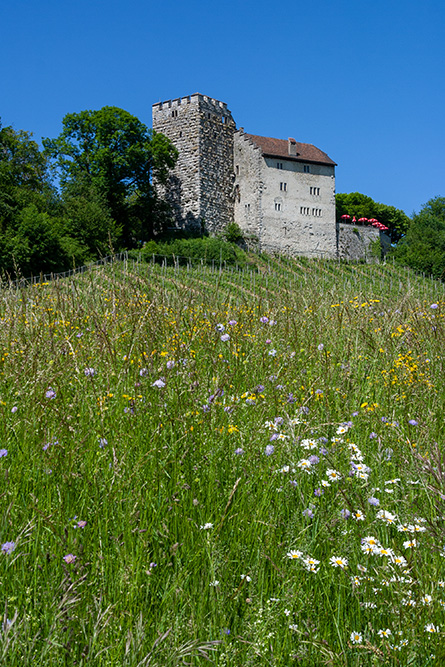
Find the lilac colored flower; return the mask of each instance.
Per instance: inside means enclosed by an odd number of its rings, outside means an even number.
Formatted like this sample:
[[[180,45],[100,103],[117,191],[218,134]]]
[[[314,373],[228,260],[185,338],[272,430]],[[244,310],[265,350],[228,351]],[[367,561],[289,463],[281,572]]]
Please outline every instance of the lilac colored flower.
[[[237,448],[234,453],[237,455],[242,455],[244,454],[244,450],[241,448]]]
[[[166,364],[166,368],[169,370],[173,368],[175,365],[175,361],[173,360],[168,360]]]
[[[324,494],[324,491],[320,488],[318,488],[314,490],[314,495],[317,497],[319,497]]]
[[[279,434],[277,433],[273,433],[270,438],[270,440],[271,442],[277,440],[279,438]]]
[[[207,413],[208,412],[210,411],[211,407],[209,404],[204,404],[202,407],[203,412]]]
[[[81,332],[77,333],[76,336],[77,338],[81,338],[83,335],[83,333]]]
[[[272,318],[269,322],[269,326],[273,326],[277,324],[278,323],[274,320]]]
[[[328,441],[329,440],[325,437],[323,436],[318,439],[320,443],[326,444]]]
[[[6,449],[0,449],[0,458],[2,457],[6,457],[8,454],[8,450]]]
[[[1,551],[6,554],[9,555],[13,552],[16,547],[16,545],[15,543],[11,541],[12,542],[5,542],[5,543],[1,545]]]
[[[235,320],[229,320],[228,323],[230,326],[235,326],[237,325],[237,321]]]
[[[223,334],[220,338],[222,342],[226,342],[230,340],[230,338],[229,334]]]
[[[348,509],[343,509],[340,511],[340,515],[346,520],[350,517],[351,513]]]
[[[265,388],[264,385],[260,384],[256,387],[255,391],[260,393],[264,391]]]
[[[233,407],[231,406],[227,406],[225,407],[224,408],[224,412],[229,413],[233,411]]]
[[[302,406],[301,408],[300,406],[299,412],[303,414],[308,414],[309,412],[309,408],[306,406]]]
[[[325,448],[321,448],[320,447],[319,452],[322,456],[326,456],[328,454],[328,450]]]
[[[17,406],[14,406],[13,408],[12,406],[11,413],[13,413],[17,412],[18,409]]]
[[[294,487],[296,487],[298,484],[296,480],[290,480],[289,483]]]
[[[353,412],[351,416],[355,417],[359,415],[359,413],[360,412],[356,411],[354,412]]]
[[[166,383],[161,379],[157,379],[152,385],[153,387],[160,388],[164,388]]]
[[[271,344],[272,340],[270,339],[266,339],[265,342],[266,345]]]
[[[89,377],[93,377],[95,374],[95,369],[93,368],[85,368],[84,372],[85,376]]]
[[[311,464],[311,465],[315,465],[319,463],[320,460],[318,456],[314,455],[312,455],[308,457],[308,459]]]
[[[70,564],[74,563],[76,559],[76,556],[70,553],[64,556],[63,559],[66,562],[64,563]]]
[[[296,401],[296,399],[292,393],[290,393],[287,397],[287,402],[291,404],[295,403]]]
[[[382,423],[386,423],[388,421],[386,417],[384,415],[382,418],[381,416],[381,421]]]
[[[108,441],[104,438],[100,437],[98,441],[99,441],[99,447],[103,449],[104,448],[108,445]]]
[[[50,387],[49,387],[45,394],[46,398],[50,399],[54,399],[56,396],[56,392]]]
[[[84,520],[79,520],[75,526],[73,527],[78,528],[76,527],[83,529],[87,524],[88,523]]]
[[[260,322],[264,324],[267,324],[269,322],[269,318],[265,316],[263,316],[260,318]]]
[[[141,368],[139,372],[140,377],[144,377],[148,375],[149,373],[148,369],[146,368]]]
[[[307,508],[302,512],[303,516],[307,517],[308,518],[313,518],[314,516],[314,512],[313,514],[312,508]]]
[[[386,448],[385,450],[386,460],[391,460],[393,453],[393,449],[391,448]]]
[[[274,424],[276,425],[280,425],[283,424],[284,420],[282,417],[276,417],[274,420]]]
[[[150,568],[152,568],[157,567],[157,563],[155,562],[150,562]]]
[[[59,444],[58,440],[53,440],[47,443],[43,446],[43,450],[46,451],[50,446],[54,446]]]
[[[380,504],[380,503],[379,499],[374,497],[370,497],[369,499],[368,497],[368,503],[373,506],[379,506]]]
[[[438,304],[436,303],[432,303],[434,304],[431,304],[430,308],[434,310],[438,308]]]
[[[277,378],[277,376],[276,375],[273,375],[269,376],[268,380],[271,382],[274,382]]]
[[[273,347],[270,351],[269,349],[268,355],[274,357],[276,356],[277,352],[278,351],[274,348]]]
[[[318,395],[323,394],[323,390],[320,389],[316,389],[315,391],[315,395],[316,394]]]
[[[225,326],[221,323],[220,323],[216,325],[216,329],[220,332],[223,332],[225,330]]]
[[[276,389],[280,391],[283,390],[284,390],[285,386],[284,388],[284,385],[278,384],[277,386],[276,384]]]
[[[321,343],[319,344],[317,349],[320,351],[322,351],[324,348],[324,344]]]
[[[265,454],[268,456],[272,455],[274,452],[274,446],[272,445],[267,445],[265,449]]]
[[[418,424],[418,422],[414,419],[410,419],[408,423],[413,426],[417,426]]]
[[[378,434],[374,432],[372,432],[369,437],[370,439],[374,439],[378,437]]]

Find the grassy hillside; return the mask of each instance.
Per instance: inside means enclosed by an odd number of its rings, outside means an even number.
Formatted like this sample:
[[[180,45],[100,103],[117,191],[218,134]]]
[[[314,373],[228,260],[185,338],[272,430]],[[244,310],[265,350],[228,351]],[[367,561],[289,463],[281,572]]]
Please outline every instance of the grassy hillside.
[[[118,263],[61,281],[0,293],[0,334],[1,484],[0,565],[4,613],[0,639],[0,665],[202,665],[211,660],[218,666],[263,665],[438,665],[444,662],[445,563],[443,421],[444,397],[443,349],[445,301],[443,284],[424,280],[395,266],[344,265],[333,262],[261,259],[257,270],[231,270]]]

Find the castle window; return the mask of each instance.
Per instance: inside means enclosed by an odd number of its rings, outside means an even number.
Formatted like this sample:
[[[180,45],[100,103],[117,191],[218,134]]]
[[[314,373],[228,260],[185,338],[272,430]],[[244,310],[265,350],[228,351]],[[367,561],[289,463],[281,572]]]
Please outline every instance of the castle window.
[[[223,125],[225,122],[225,116],[222,116],[221,118]]]
[[[236,176],[239,176],[240,171],[239,170],[239,165],[236,165]]]
[[[316,217],[321,217],[322,213],[321,209],[317,208],[313,208],[312,211],[312,215]]]
[[[280,185],[280,190],[283,191],[287,191],[287,183],[283,182],[281,182]]]
[[[275,202],[275,211],[281,211],[281,203],[279,202]]]
[[[178,115],[178,111],[176,110],[172,110],[172,117],[177,117]]]
[[[308,165],[303,165],[303,169],[304,173],[310,173],[310,166]]]
[[[277,169],[283,169],[283,163],[279,162],[277,162]]]
[[[303,215],[310,215],[310,208],[308,207],[301,206],[300,209],[300,214]]]
[[[320,188],[318,187],[310,187],[310,194],[315,196],[319,196],[320,194]]]

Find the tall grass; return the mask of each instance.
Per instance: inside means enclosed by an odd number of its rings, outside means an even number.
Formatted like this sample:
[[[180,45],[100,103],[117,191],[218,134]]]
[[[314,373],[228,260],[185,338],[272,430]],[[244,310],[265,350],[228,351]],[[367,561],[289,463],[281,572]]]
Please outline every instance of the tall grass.
[[[443,348],[445,299],[442,286],[391,266],[343,265],[333,262],[263,258],[255,271],[119,263],[56,282],[2,292],[0,304],[1,496],[0,571],[3,599],[0,662],[6,665],[202,665],[212,661],[218,665],[429,665],[443,663],[444,562]]]

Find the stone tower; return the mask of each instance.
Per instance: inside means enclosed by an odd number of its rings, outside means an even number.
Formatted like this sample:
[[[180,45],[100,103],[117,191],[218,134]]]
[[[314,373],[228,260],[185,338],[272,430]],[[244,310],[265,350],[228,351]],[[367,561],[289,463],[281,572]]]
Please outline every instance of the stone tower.
[[[236,129],[235,123],[226,104],[204,95],[197,93],[190,96],[153,104],[153,130],[162,133],[169,138],[179,151],[179,158],[165,191],[165,197],[171,205],[177,227],[200,231],[204,229],[211,233],[219,232],[228,224],[234,221],[233,135]]]

